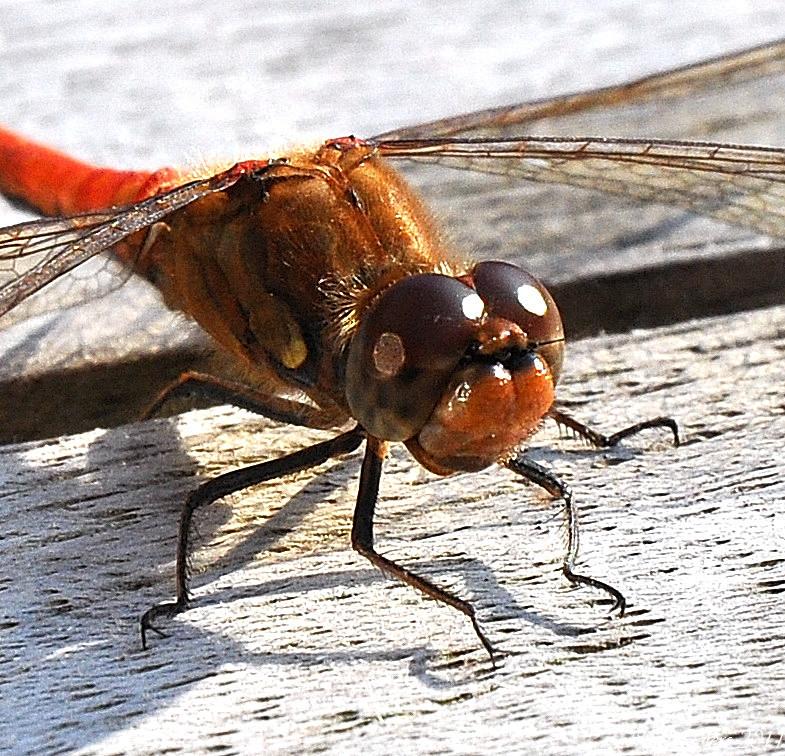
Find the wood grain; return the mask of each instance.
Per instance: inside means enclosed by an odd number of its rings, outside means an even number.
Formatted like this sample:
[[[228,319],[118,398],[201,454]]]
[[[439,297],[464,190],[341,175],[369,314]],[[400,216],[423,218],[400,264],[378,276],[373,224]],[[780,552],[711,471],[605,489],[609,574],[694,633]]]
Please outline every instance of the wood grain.
[[[134,620],[148,605],[170,595],[177,512],[185,494],[202,478],[300,447],[317,437],[220,408],[172,419],[3,448],[2,564],[9,565],[3,592],[3,712],[16,749],[157,752],[170,747],[256,751],[262,741],[280,751],[343,750],[360,741],[381,753],[395,737],[402,748],[424,752],[453,747],[470,751],[508,751],[535,739],[548,754],[585,747],[646,753],[668,750],[757,751],[783,734],[782,684],[785,558],[781,440],[785,431],[785,411],[779,379],[785,342],[785,307],[624,336],[585,340],[572,347],[563,399],[573,413],[609,430],[643,417],[669,413],[681,422],[686,443],[677,450],[655,431],[616,451],[595,452],[547,427],[532,443],[532,457],[553,467],[573,485],[582,513],[582,568],[621,587],[632,605],[625,619],[608,621],[593,591],[569,589],[558,572],[562,541],[557,505],[500,469],[440,480],[419,471],[399,448],[386,467],[377,526],[380,550],[474,600],[484,629],[506,658],[494,672],[464,617],[380,576],[347,546],[359,460],[356,454],[319,475],[305,474],[234,497],[200,517],[194,607],[142,653]]]
[[[631,604],[627,618],[608,621],[594,592],[569,588],[559,574],[562,539],[557,504],[500,469],[440,480],[421,472],[400,448],[386,466],[377,528],[380,550],[476,602],[486,632],[506,657],[493,671],[464,617],[382,577],[347,547],[359,457],[224,501],[200,517],[194,604],[147,653],[139,649],[135,618],[151,604],[171,595],[176,520],[183,498],[201,479],[305,445],[321,435],[277,426],[225,408],[0,448],[0,751],[106,753],[174,750],[284,753],[495,752],[761,753],[781,751],[785,738],[783,481],[785,307],[697,320],[689,296],[678,306],[657,293],[702,287],[721,293],[742,273],[776,289],[776,244],[682,216],[669,220],[571,193],[539,192],[468,176],[424,171],[415,175],[453,242],[484,256],[512,255],[561,287],[571,323],[600,303],[656,301],[675,326],[580,340],[570,346],[561,398],[572,413],[609,431],[646,416],[672,414],[683,426],[686,444],[675,450],[656,432],[612,452],[593,451],[547,427],[532,442],[532,457],[553,467],[573,486],[582,515],[582,568],[622,588]],[[96,4],[85,0],[51,7],[0,0],[0,117],[7,125],[97,162],[145,168],[262,151],[289,142],[348,133],[367,134],[447,113],[604,84],[785,34],[779,2],[685,6],[605,0],[579,12],[575,3],[449,3],[422,11],[394,0],[371,7],[244,3]],[[40,381],[49,403],[34,415],[19,384],[0,398],[3,430],[30,438],[121,422],[158,379],[150,375],[184,347],[136,290],[122,301],[98,303],[1,333],[2,379],[8,387],[23,374]],[[723,122],[727,138],[784,144],[779,100],[762,94],[758,104]],[[663,277],[641,292],[644,267],[661,269]],[[656,121],[655,127],[682,136],[683,122]],[[739,284],[732,311],[754,303]],[[24,216],[0,205],[0,220],[9,224]],[[709,261],[681,278],[677,266]],[[146,360],[144,384],[129,369]]]

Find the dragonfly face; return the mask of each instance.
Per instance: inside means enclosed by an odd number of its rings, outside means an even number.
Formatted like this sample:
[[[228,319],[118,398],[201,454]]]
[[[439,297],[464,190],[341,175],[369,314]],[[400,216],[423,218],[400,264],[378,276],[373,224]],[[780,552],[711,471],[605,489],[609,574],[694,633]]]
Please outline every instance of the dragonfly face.
[[[456,278],[432,273],[406,277],[382,292],[366,313],[349,348],[346,384],[347,401],[354,416],[368,432],[382,439],[403,441],[418,460],[430,470],[441,473],[481,469],[511,453],[535,429],[552,404],[563,355],[563,327],[554,301],[539,281],[519,267],[507,263],[490,261],[477,264],[468,274]]]

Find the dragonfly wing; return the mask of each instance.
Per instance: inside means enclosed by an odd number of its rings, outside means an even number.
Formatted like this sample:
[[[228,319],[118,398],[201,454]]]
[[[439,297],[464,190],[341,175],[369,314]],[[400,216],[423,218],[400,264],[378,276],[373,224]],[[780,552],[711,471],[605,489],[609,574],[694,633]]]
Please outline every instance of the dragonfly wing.
[[[526,137],[504,140],[455,138],[381,141],[377,145],[381,155],[397,158],[542,182],[582,187],[637,200],[670,205],[773,236],[785,237],[785,150],[769,148],[680,141],[627,139]]]
[[[102,252],[107,251],[131,234],[153,225],[177,210],[210,193],[227,188],[237,181],[241,173],[231,169],[210,178],[198,180],[130,206],[109,211],[64,218],[38,220],[9,227],[0,231],[0,317],[48,284]]]

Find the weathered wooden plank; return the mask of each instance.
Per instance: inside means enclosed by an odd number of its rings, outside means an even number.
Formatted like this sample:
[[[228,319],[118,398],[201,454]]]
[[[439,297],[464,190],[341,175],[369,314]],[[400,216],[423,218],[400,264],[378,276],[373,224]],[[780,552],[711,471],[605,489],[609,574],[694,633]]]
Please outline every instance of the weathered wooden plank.
[[[177,511],[198,479],[300,446],[316,436],[220,410],[3,449],[0,461],[1,577],[0,724],[8,751],[156,752],[164,749],[286,752],[497,751],[763,752],[783,747],[783,691],[782,361],[785,315],[782,308],[620,337],[584,341],[571,347],[563,394],[576,414],[610,429],[646,415],[671,413],[684,424],[687,444],[675,451],[656,433],[614,452],[594,452],[544,429],[532,452],[572,482],[583,513],[583,567],[623,588],[633,606],[627,619],[607,622],[592,592],[565,587],[558,571],[561,538],[554,505],[500,471],[437,481],[421,472],[399,451],[387,468],[378,525],[381,550],[474,599],[489,636],[507,656],[501,669],[493,673],[464,618],[384,579],[346,547],[359,460],[236,497],[201,517],[195,605],[148,654],[139,651],[134,622],[144,607],[169,595]],[[244,156],[275,141],[376,130],[455,111],[616,80],[783,34],[780,3],[702,5],[700,11],[667,3],[594,3],[591,15],[554,2],[515,13],[508,3],[442,5],[439,18],[396,2],[365,9],[231,5],[67,4],[47,8],[0,0],[2,121],[91,159],[114,164],[155,166],[213,154]],[[449,180],[422,176],[453,239],[491,257],[503,244],[534,257],[538,272],[569,283],[580,269],[607,277],[609,261],[590,232],[622,215],[620,208],[572,216],[566,230],[546,210],[564,218],[574,205],[554,194],[526,214],[528,193],[458,176]],[[116,365],[110,349],[128,329],[124,321],[96,348],[91,329],[117,317],[111,305],[42,334],[43,364],[83,343]],[[700,254],[713,255],[712,244],[738,251],[726,229],[677,223],[685,235],[654,239],[654,249],[703,241]],[[622,271],[659,256],[646,243],[613,253]],[[774,120],[753,123],[753,140],[774,141],[782,126]],[[657,225],[633,213],[610,236]],[[554,230],[539,258],[532,250],[531,229]],[[4,402],[9,416],[28,412],[18,396]],[[744,139],[749,122],[735,123],[725,133]],[[3,222],[22,217],[3,207]],[[30,351],[15,350],[29,368]]]
[[[558,571],[562,540],[555,505],[499,469],[442,480],[421,473],[400,450],[387,466],[378,525],[380,550],[477,602],[483,626],[506,659],[494,672],[464,617],[381,577],[346,545],[359,460],[356,455],[319,476],[303,475],[235,497],[201,517],[194,608],[169,626],[173,635],[140,652],[135,617],[149,604],[169,595],[177,510],[198,479],[302,446],[317,435],[279,427],[224,409],[2,449],[0,561],[3,565],[2,724],[14,751],[154,752],[169,748],[286,752],[365,750],[413,750],[514,751],[536,742],[538,751],[759,752],[782,745],[785,559],[781,438],[785,433],[781,380],[785,335],[785,307],[646,332],[581,341],[570,352],[563,397],[574,414],[610,429],[645,416],[670,413],[682,422],[685,444],[674,450],[661,434],[650,433],[622,449],[599,452],[562,439],[549,427],[533,442],[532,456],[556,468],[574,487],[583,515],[582,568],[623,588],[632,605],[626,618],[608,622],[594,592],[567,588]]]

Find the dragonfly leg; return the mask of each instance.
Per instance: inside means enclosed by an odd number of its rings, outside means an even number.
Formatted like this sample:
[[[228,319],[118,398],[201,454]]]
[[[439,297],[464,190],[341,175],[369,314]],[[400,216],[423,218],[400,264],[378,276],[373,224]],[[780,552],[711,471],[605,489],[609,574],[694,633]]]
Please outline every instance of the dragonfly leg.
[[[204,483],[188,497],[182,510],[179,524],[176,554],[176,599],[155,605],[148,610],[140,617],[140,628],[142,648],[147,648],[147,634],[150,630],[162,637],[167,636],[153,624],[161,618],[169,618],[185,610],[188,605],[188,563],[190,530],[194,513],[198,508],[214,502],[225,496],[254,485],[319,465],[331,458],[354,451],[361,443],[365,434],[358,426],[329,440],[315,444],[305,449],[271,460],[220,475]]]
[[[278,396],[265,394],[241,383],[224,379],[210,374],[193,371],[187,371],[161,391],[156,398],[143,412],[141,419],[149,419],[159,412],[166,403],[177,398],[192,396],[200,396],[219,403],[230,404],[282,423],[315,428],[329,428],[341,424],[343,418],[315,406]]]
[[[619,442],[638,433],[643,430],[653,428],[667,428],[672,432],[675,446],[679,446],[680,440],[677,422],[673,418],[661,416],[636,423],[609,435],[597,431],[572,417],[561,410],[553,407],[547,413],[558,425],[569,428],[579,436],[598,448],[604,448],[616,446]]]
[[[606,592],[614,600],[610,611],[618,610],[620,618],[625,613],[626,601],[622,593],[615,588],[598,579],[575,572],[574,566],[578,555],[579,535],[577,512],[570,487],[551,471],[521,454],[505,463],[509,469],[546,490],[550,494],[563,500],[567,535],[566,550],[562,565],[562,572],[571,583],[587,585]]]
[[[387,453],[387,443],[369,435],[361,472],[358,495],[353,520],[351,539],[353,548],[383,572],[413,587],[433,599],[453,607],[467,616],[470,620],[477,636],[493,662],[495,663],[495,651],[479,625],[474,608],[468,601],[461,599],[427,579],[417,575],[378,553],[374,547],[373,520],[378,493],[383,461]]]

